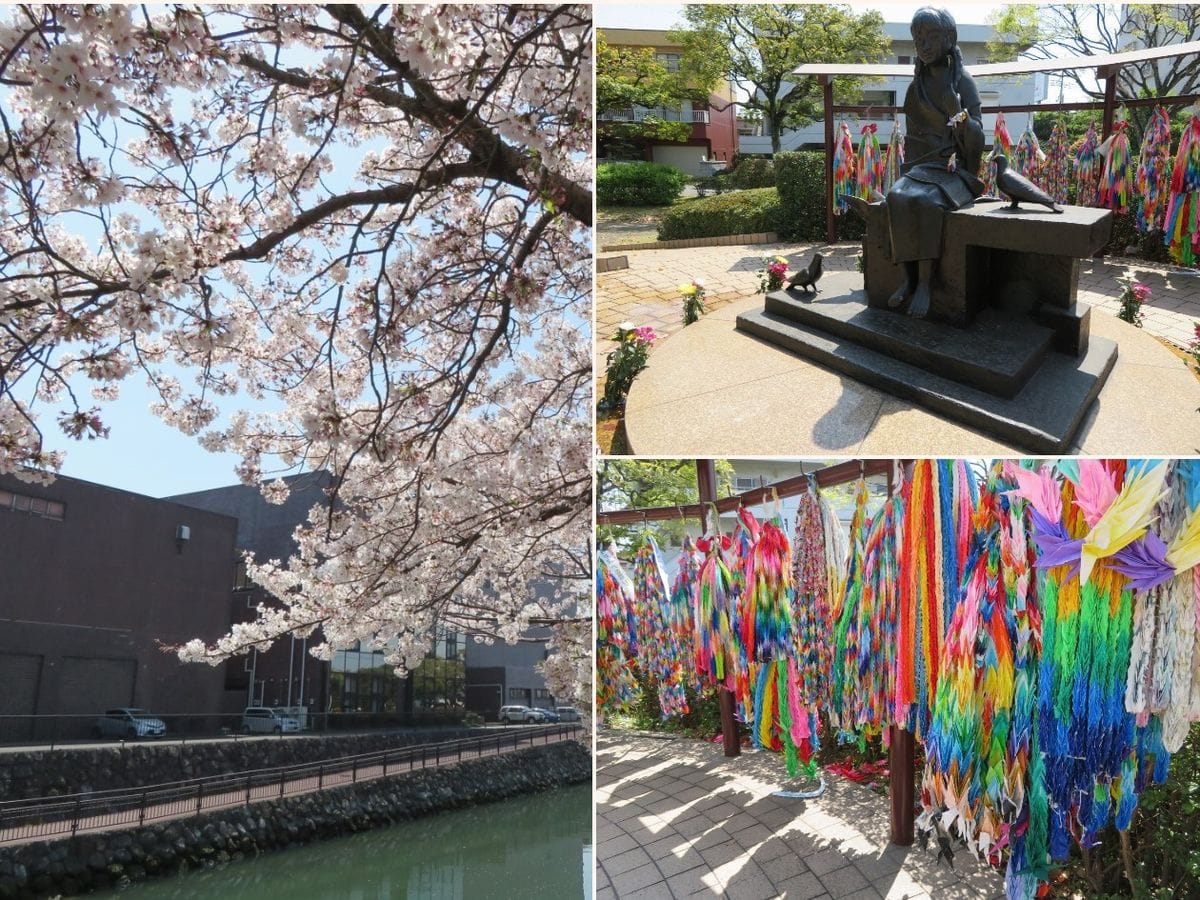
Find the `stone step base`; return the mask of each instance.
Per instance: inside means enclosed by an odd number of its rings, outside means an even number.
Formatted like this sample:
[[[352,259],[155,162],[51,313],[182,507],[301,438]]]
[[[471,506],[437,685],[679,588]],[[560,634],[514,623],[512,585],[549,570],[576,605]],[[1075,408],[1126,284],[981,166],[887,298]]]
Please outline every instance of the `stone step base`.
[[[1056,353],[1047,353],[1021,389],[1011,399],[991,394],[817,328],[764,310],[754,310],[738,316],[736,328],[900,398],[908,400],[1008,443],[1035,453],[1058,454],[1067,453],[1091,403],[1096,399],[1115,363],[1118,349],[1114,341],[1098,337],[1091,340],[1086,354],[1079,359]]]
[[[1016,397],[1053,348],[1055,332],[1026,316],[1009,315],[999,310],[985,308],[967,328],[954,327],[868,306],[865,291],[853,287],[862,280],[856,273],[838,272],[818,283],[823,293],[816,294],[799,291],[776,291],[766,297],[765,312],[852,342],[945,378],[1006,398]]]

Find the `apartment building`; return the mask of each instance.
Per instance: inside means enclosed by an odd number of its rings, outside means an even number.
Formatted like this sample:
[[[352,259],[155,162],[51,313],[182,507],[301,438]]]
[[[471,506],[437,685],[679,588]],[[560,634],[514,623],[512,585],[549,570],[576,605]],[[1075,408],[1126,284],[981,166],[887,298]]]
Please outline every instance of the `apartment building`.
[[[645,141],[641,147],[645,160],[672,165],[692,175],[701,176],[710,175],[731,163],[738,150],[738,126],[733,88],[725,83],[709,95],[706,103],[683,101],[679,108],[648,109],[641,107],[606,111],[598,115],[598,124],[601,134],[601,158],[603,158],[603,128],[605,122],[638,122],[651,115],[666,121],[692,123],[690,138],[683,142]],[[670,40],[668,31],[641,29],[601,29],[601,37],[612,47],[653,48],[656,56],[670,72],[678,70],[682,47]]]

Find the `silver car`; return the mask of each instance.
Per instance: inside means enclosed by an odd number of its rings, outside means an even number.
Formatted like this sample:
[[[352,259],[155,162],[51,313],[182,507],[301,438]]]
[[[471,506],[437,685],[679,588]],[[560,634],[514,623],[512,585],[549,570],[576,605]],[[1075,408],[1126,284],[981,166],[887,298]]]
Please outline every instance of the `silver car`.
[[[296,733],[301,731],[301,726],[298,718],[284,714],[274,709],[265,707],[245,708],[241,729],[243,733],[262,733],[271,734]]]
[[[97,719],[92,732],[98,737],[116,737],[134,739],[138,738],[161,737],[165,735],[166,729],[164,722],[141,708],[113,708],[105,711],[103,715]]]
[[[544,721],[540,711],[523,705],[509,705],[501,707],[498,716],[499,720],[505,724],[510,724],[514,722],[527,723],[536,723]]]

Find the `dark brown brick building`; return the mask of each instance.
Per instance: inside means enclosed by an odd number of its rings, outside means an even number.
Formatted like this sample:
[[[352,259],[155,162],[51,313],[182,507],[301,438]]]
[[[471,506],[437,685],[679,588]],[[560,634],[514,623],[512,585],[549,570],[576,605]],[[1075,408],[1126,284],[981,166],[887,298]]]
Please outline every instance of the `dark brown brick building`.
[[[226,668],[183,664],[160,648],[196,637],[214,639],[229,628],[237,521],[231,517],[65,477],[43,487],[0,475],[0,701],[0,716],[94,716],[111,706],[141,706],[162,714],[238,712],[245,706],[245,692],[227,683]],[[17,720],[0,718],[0,731],[9,731]],[[86,717],[77,723],[86,732],[92,721]]]

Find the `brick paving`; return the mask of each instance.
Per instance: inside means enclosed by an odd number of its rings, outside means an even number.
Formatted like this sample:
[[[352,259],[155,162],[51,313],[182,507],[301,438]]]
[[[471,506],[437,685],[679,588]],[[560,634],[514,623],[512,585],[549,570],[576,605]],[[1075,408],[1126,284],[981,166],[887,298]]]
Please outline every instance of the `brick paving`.
[[[618,324],[652,325],[660,335],[667,336],[682,328],[679,285],[699,276],[706,284],[706,305],[710,311],[752,297],[758,285],[757,273],[765,256],[781,255],[788,258],[791,272],[808,262],[813,252],[822,252],[826,270],[854,270],[860,247],[859,243],[823,244],[778,243],[657,250],[623,251],[630,264],[627,269],[597,274],[596,329],[597,372],[601,374]],[[1152,287],[1153,295],[1144,306],[1144,330],[1183,348],[1194,338],[1194,325],[1200,318],[1200,273],[1122,259],[1094,259],[1081,262],[1078,298],[1095,306],[1094,315],[1115,315],[1119,309],[1117,277],[1132,274]]]
[[[673,900],[686,897],[720,896],[740,900],[787,898],[803,900],[987,900],[1004,897],[1002,874],[961,851],[955,854],[953,868],[935,862],[936,851],[890,845],[888,800],[859,784],[826,774],[826,793],[813,801],[773,797],[771,793],[785,787],[782,761],[776,754],[748,752],[727,760],[720,745],[694,740],[603,731],[596,741],[597,795],[596,900]]]

